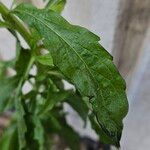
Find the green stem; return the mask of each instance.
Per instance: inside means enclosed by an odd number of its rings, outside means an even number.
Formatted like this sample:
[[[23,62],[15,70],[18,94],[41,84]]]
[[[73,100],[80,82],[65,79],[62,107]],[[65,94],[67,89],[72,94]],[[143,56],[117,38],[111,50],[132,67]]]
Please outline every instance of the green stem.
[[[35,59],[33,59],[35,58],[31,56],[31,57],[29,61],[28,65],[25,71],[18,84],[18,86],[16,92],[16,97],[17,99],[19,95],[24,82],[26,79],[33,64]]]
[[[23,76],[21,78],[18,84],[18,86],[16,90],[16,94],[15,98],[16,100],[19,96],[22,86],[24,82],[28,76],[30,70],[34,62],[33,50],[34,50],[32,45],[31,40],[32,39],[30,34],[28,30],[25,27],[20,21],[17,17],[10,13],[10,11],[1,1],[0,4],[0,12],[2,15],[5,21],[7,22],[17,30],[22,36],[29,45],[31,48],[32,49],[31,53],[31,57],[27,67],[25,71]]]
[[[50,0],[47,4],[45,8],[49,8],[55,1],[56,0]]]
[[[13,26],[14,26],[14,27],[22,36],[29,45],[31,48],[32,46],[31,39],[32,39],[30,34],[28,30],[26,28],[17,17],[10,13],[10,11],[1,1],[0,4],[0,12],[2,15],[4,19],[5,20]]]

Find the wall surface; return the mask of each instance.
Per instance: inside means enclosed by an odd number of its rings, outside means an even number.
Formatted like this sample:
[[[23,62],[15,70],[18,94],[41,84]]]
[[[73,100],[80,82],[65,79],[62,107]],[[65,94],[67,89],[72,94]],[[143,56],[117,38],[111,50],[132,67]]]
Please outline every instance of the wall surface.
[[[118,0],[69,0],[63,13],[63,14],[71,23],[81,25],[89,29],[101,37],[101,43],[109,52],[113,52],[115,59],[116,64],[122,58],[124,58],[119,68],[128,82],[128,94],[130,106],[129,113],[125,121],[125,126],[121,143],[122,147],[121,150],[148,150],[150,146],[150,91],[149,93],[150,85],[150,73],[149,69],[150,59],[150,36],[149,21],[143,23],[144,15],[140,15],[146,10],[149,15],[150,5],[147,5],[149,0],[143,0],[142,3],[147,3],[140,5],[141,1],[139,0],[134,0],[134,3],[129,0],[121,0],[122,3]],[[0,29],[0,52],[3,58],[8,60],[9,59],[15,57],[15,40],[6,30]],[[88,135],[96,138],[95,134],[90,130],[90,124],[86,130],[81,129],[82,122],[78,120],[77,114],[74,113],[71,109],[66,106],[66,108],[70,113],[70,118],[67,118],[71,124],[75,124],[75,128],[83,135]],[[1,1],[7,4],[7,6],[11,6],[11,0],[0,0]],[[129,65],[126,63],[130,63],[130,69],[127,71],[125,71],[124,67]],[[140,10],[139,15],[137,15],[136,10]],[[128,6],[126,11],[124,10],[124,6]],[[122,19],[123,15],[127,18]],[[41,3],[38,3],[39,7],[41,6]],[[136,6],[138,3],[141,7]],[[129,9],[130,13],[127,13]],[[128,14],[130,16],[125,16]],[[35,1],[36,3],[39,1]],[[128,19],[127,21],[124,19]]]

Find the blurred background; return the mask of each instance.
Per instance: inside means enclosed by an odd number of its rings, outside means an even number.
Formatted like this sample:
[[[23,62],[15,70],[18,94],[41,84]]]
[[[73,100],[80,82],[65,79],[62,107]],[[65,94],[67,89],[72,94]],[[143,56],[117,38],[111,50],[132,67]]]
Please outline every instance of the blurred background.
[[[71,23],[83,26],[87,28],[93,32],[101,37],[100,43],[114,56],[114,61],[127,83],[127,93],[130,107],[129,112],[127,116],[124,121],[124,128],[122,137],[121,142],[121,150],[150,150],[150,0],[68,0],[67,4],[63,13],[63,16],[71,22]],[[15,57],[15,40],[11,34],[4,29],[0,29],[0,59],[8,60]],[[73,125],[75,124],[75,129],[83,135],[87,135],[95,139],[96,137],[95,133],[90,130],[90,125],[85,129],[82,128],[82,122],[78,118],[77,114],[73,112],[70,107],[66,107],[70,113],[68,118],[68,122]],[[26,1],[31,2],[37,6],[37,7],[42,8],[43,4],[42,0],[16,0],[21,2]],[[12,0],[0,0],[4,3],[10,8],[12,4]]]

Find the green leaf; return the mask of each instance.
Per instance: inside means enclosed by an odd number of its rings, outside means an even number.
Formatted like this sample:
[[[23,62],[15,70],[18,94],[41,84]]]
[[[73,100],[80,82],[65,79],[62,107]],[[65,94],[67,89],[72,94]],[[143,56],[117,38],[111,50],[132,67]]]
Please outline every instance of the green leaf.
[[[9,106],[7,106],[11,103],[9,102],[12,101],[11,97],[14,93],[14,91],[17,85],[16,85],[18,81],[15,77],[11,77],[13,78],[9,78],[1,80],[0,81],[0,112],[2,112],[6,110],[6,107],[8,110]]]
[[[66,0],[49,0],[48,4],[47,4],[46,8],[48,8],[59,13],[61,13],[63,10],[65,6],[66,2]]]
[[[91,114],[90,116],[89,114],[89,117],[91,124],[92,127],[99,136],[100,137],[100,141],[111,145],[115,145],[116,143],[116,141],[112,141],[114,140],[108,136],[103,130],[101,127],[99,127],[98,123],[94,115],[95,114]]]
[[[44,130],[40,120],[37,116],[33,116],[33,121],[35,126],[34,131],[34,139],[38,141],[39,145],[39,150],[44,150]]]
[[[39,10],[34,7],[30,5],[22,4],[15,9],[14,12],[17,15],[23,20],[31,27],[36,29],[37,31],[44,39],[43,41],[46,47],[50,52],[53,58],[54,63],[67,78],[68,78],[69,82],[73,83],[82,95],[83,96],[88,96],[93,107],[93,110],[99,124],[106,134],[115,140],[118,146],[123,126],[122,119],[126,116],[128,109],[128,104],[126,95],[125,90],[125,83],[112,61],[112,57],[98,42],[100,38],[86,29],[78,26],[71,25],[62,17],[59,14],[49,10]]]
[[[79,149],[80,139],[79,135],[69,126],[70,125],[65,124],[63,126],[62,124],[62,129],[61,129],[59,134],[64,138],[65,138],[66,142],[67,142],[71,149],[72,150],[78,150]]]
[[[6,68],[3,62],[4,61],[0,61],[0,80],[2,80],[6,74]]]
[[[36,57],[36,60],[43,65],[50,66],[55,66],[53,64],[53,60],[51,54],[47,54],[45,55],[41,55]]]
[[[68,98],[68,97],[70,94],[71,93],[67,91],[65,92],[66,91],[60,92],[54,92],[48,91],[48,95],[44,105],[42,106],[40,112],[37,114],[42,115],[43,115],[53,109],[53,108],[58,102],[62,102],[63,101],[67,98]]]
[[[3,150],[18,150],[18,138],[17,129],[16,125],[11,122],[12,123],[11,126],[7,127],[7,128],[4,132],[1,138],[0,139],[0,149]]]
[[[72,96],[68,97],[66,101],[79,115],[83,120],[85,123],[88,115],[88,113],[89,110],[86,104],[82,98],[79,94],[73,94]]]
[[[58,119],[56,114],[56,116],[53,114],[54,115],[50,114],[50,118],[46,120],[50,122],[48,123],[46,123],[50,130],[52,129],[51,133],[52,132],[57,133],[59,135],[63,138],[71,149],[72,150],[77,150],[79,149],[80,139],[79,135],[69,126],[64,118],[60,118],[60,114],[58,117],[59,117]],[[54,113],[54,112],[55,111],[51,112]]]
[[[25,111],[23,107],[23,105],[20,98],[18,98],[17,100],[16,98],[15,107],[16,105],[17,120],[18,135],[19,143],[19,150],[22,150],[24,147],[25,149],[26,143],[25,133],[27,132],[27,128],[25,120],[24,116],[25,118]]]
[[[26,68],[27,70],[28,64],[27,62],[29,62],[31,56],[29,50],[25,49],[21,48],[23,49],[20,49],[20,52],[17,57],[18,57],[18,60],[16,62],[15,68],[17,72],[17,76],[21,77],[22,75],[23,77],[23,73],[24,75]]]

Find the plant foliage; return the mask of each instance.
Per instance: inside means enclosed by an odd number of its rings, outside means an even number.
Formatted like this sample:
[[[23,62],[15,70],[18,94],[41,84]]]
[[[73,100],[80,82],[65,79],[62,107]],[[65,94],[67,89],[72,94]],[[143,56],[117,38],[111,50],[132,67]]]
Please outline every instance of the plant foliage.
[[[16,39],[16,58],[8,62],[2,61],[0,63],[0,112],[3,113],[7,111],[12,111],[12,118],[7,130],[3,134],[0,141],[0,146],[2,150],[40,149],[39,150],[51,149],[54,145],[53,136],[56,135],[65,140],[67,145],[72,149],[75,150],[79,149],[80,136],[69,126],[66,120],[66,113],[63,107],[64,103],[68,103],[79,115],[85,123],[89,119],[93,128],[99,136],[102,142],[119,146],[123,126],[122,119],[126,116],[128,109],[128,104],[125,91],[125,83],[118,71],[113,63],[113,58],[99,43],[100,38],[83,27],[73,25],[66,21],[60,14],[63,9],[66,2],[65,0],[50,0],[44,9],[38,9],[30,4],[21,4],[12,10],[8,10],[0,1],[0,11],[2,18],[0,21],[0,27],[6,28],[13,34]],[[24,49],[19,41],[18,32],[25,40],[29,46],[29,49]],[[65,89],[63,80],[66,80],[75,86],[75,90],[67,90]],[[22,89],[25,83],[29,82],[32,88],[28,93],[24,93]],[[6,76],[8,67],[14,69],[17,73],[12,77]],[[37,70],[35,74],[31,74],[31,71],[34,66]]]

